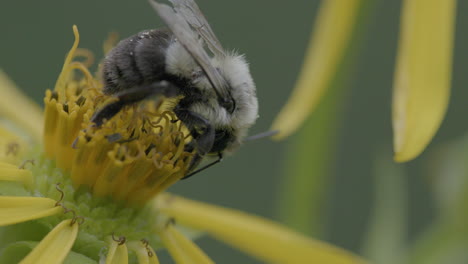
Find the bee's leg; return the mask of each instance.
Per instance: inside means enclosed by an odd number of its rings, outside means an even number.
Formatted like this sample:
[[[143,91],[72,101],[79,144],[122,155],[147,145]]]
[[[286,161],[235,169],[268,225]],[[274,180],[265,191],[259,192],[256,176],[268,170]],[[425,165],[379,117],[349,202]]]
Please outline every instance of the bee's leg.
[[[189,130],[193,140],[187,147],[193,149],[202,156],[203,156],[210,152],[213,146],[215,138],[215,131],[211,124],[203,117],[197,113],[193,112],[189,110],[177,107],[173,110],[177,117],[187,128]]]
[[[125,103],[124,103],[119,100],[119,101],[114,102],[106,105],[101,109],[99,111],[95,112],[91,119],[91,122],[95,124],[96,127],[101,127],[104,121],[104,120],[108,120],[110,119],[118,113],[125,105]]]
[[[134,88],[128,89],[115,94],[115,97],[119,100],[106,105],[101,109],[99,111],[95,112],[91,120],[95,125],[95,126],[99,127],[103,124],[104,120],[109,120],[119,112],[123,107],[143,100],[151,96],[157,95],[161,95],[167,97],[173,97],[178,95],[179,91],[177,87],[166,81],[162,81],[140,86]]]
[[[220,152],[218,152],[218,158],[212,162],[190,173],[183,177],[182,179],[186,179],[208,168],[222,161],[223,157],[222,153]],[[197,165],[198,165],[203,157],[198,155],[193,158],[196,159],[198,158]]]
[[[188,169],[189,172],[195,169],[199,164],[205,155],[210,152],[213,146],[215,139],[215,131],[211,124],[205,118],[200,115],[189,110],[177,107],[173,110],[179,120],[185,125],[190,132],[193,139],[190,143],[186,145],[186,151],[190,151],[195,150],[195,156],[193,157]],[[193,176],[193,173],[188,174]],[[186,178],[187,176],[183,177]]]

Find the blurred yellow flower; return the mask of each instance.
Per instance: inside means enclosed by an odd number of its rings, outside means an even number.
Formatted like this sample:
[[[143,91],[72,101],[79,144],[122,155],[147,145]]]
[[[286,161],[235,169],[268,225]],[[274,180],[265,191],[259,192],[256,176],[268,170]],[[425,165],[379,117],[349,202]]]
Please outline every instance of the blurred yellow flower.
[[[456,0],[439,1],[435,0],[404,0],[402,10],[400,39],[394,85],[393,106],[393,123],[395,160],[399,162],[409,161],[421,153],[433,138],[443,119],[448,105],[450,90],[454,26],[456,6]],[[352,0],[348,1],[332,0],[323,1],[320,9],[301,73],[291,96],[273,123],[272,128],[281,132],[274,137],[281,140],[296,131],[315,108],[328,87],[343,57],[344,51],[349,44],[351,32],[356,24],[359,6],[363,4],[366,0]]]
[[[194,230],[205,232],[220,240],[269,263],[365,263],[362,259],[346,251],[325,243],[308,238],[264,219],[233,210],[193,201],[165,193],[166,189],[184,176],[193,154],[183,151],[187,136],[180,122],[171,122],[176,118],[170,111],[161,111],[158,104],[149,102],[141,104],[141,109],[126,108],[100,128],[91,126],[90,119],[95,109],[112,100],[101,92],[101,83],[88,72],[87,66],[74,60],[79,40],[78,30],[74,27],[76,40],[66,59],[54,91],[46,91],[44,115],[27,112],[39,109],[36,105],[21,95],[4,74],[0,75],[0,92],[12,100],[6,100],[0,106],[4,119],[14,124],[17,131],[24,131],[31,137],[25,138],[0,125],[0,146],[5,151],[0,157],[0,222],[5,235],[0,236],[0,244],[3,248],[0,257],[0,263],[159,263],[154,249],[166,248],[176,263],[215,263],[192,241]],[[17,223],[22,223],[29,232],[27,237],[15,236]],[[90,53],[79,52],[85,56]]]

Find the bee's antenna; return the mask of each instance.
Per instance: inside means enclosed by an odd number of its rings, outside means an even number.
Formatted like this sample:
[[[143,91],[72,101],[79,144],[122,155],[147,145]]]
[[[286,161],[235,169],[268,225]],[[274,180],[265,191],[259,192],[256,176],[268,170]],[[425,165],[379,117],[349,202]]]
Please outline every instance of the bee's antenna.
[[[245,137],[244,142],[256,140],[275,135],[280,132],[277,130],[271,130],[269,131],[263,132],[246,138]]]
[[[214,161],[186,175],[182,178],[182,180],[187,179],[192,176],[214,165],[222,161],[223,159],[223,154],[220,152],[218,152],[218,158]]]

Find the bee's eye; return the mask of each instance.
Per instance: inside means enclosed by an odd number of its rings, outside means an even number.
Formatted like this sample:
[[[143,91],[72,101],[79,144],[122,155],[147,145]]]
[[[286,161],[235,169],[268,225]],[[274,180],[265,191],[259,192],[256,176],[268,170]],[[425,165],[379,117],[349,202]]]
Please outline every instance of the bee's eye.
[[[236,107],[236,105],[234,99],[231,97],[227,98],[223,98],[220,103],[220,105],[224,108],[231,114],[233,113]]]

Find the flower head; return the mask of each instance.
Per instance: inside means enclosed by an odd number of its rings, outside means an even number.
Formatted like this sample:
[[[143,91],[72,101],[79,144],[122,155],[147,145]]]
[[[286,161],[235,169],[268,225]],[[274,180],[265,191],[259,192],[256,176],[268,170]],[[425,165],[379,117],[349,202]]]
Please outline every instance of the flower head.
[[[98,128],[90,122],[94,111],[116,99],[101,93],[102,83],[90,73],[85,64],[75,61],[77,51],[79,36],[74,26],[76,40],[65,61],[64,66],[53,91],[46,91],[44,116],[36,117],[44,122],[42,141],[30,147],[26,140],[0,125],[1,145],[5,151],[0,155],[0,222],[5,234],[11,233],[15,236],[0,235],[2,251],[0,262],[15,263],[61,263],[65,262],[90,263],[159,263],[154,249],[166,248],[177,263],[214,263],[191,239],[194,234],[204,231],[223,241],[262,259],[277,263],[299,263],[304,260],[332,263],[362,263],[361,259],[343,250],[302,236],[268,221],[235,211],[188,200],[163,192],[170,186],[186,175],[193,153],[187,152],[184,147],[192,138],[181,122],[175,122],[175,117],[164,101],[143,102],[139,105],[125,108]],[[36,120],[30,121],[25,113],[17,125],[34,134],[33,138],[42,138],[35,128]],[[15,107],[23,108],[10,102],[1,106],[2,110],[10,110]],[[22,229],[31,231],[20,233],[17,229],[19,222]]]

